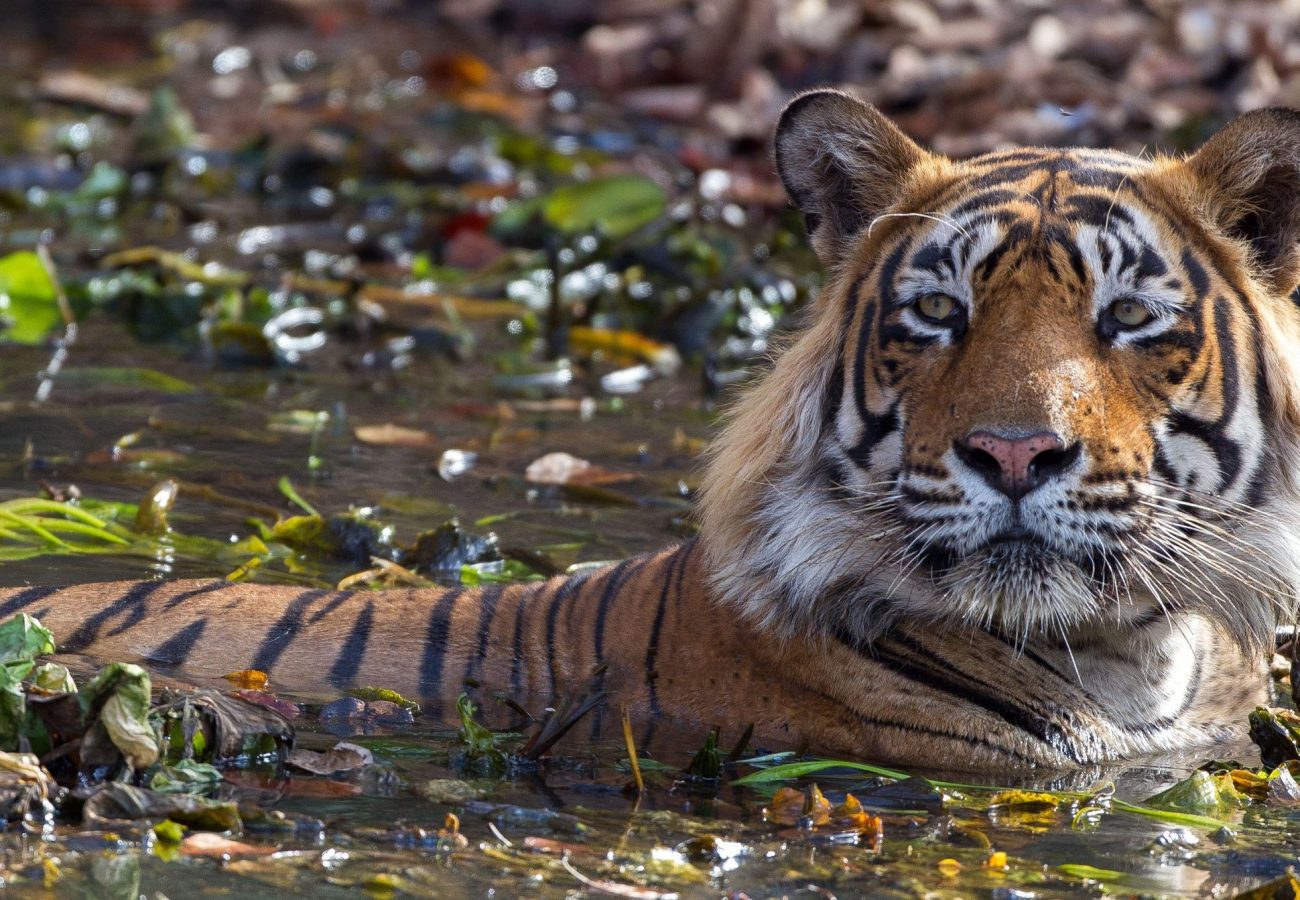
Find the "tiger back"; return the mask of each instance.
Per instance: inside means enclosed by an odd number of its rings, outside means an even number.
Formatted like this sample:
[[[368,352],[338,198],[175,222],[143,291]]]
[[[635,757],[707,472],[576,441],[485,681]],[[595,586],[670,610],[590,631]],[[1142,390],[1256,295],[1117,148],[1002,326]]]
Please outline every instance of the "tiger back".
[[[281,687],[312,692],[370,683],[445,705],[467,681],[522,696],[556,697],[591,678],[650,729],[661,719],[754,726],[759,740],[947,769],[1071,765],[1210,743],[1240,734],[1248,710],[1266,696],[1266,648],[1279,617],[1292,614],[1300,574],[1300,316],[1289,297],[1300,278],[1300,114],[1278,109],[1243,115],[1188,158],[1139,158],[1101,150],[1019,149],[958,162],[924,151],[873,109],[840,92],[819,91],[794,100],[776,130],[777,167],[832,277],[770,371],[747,389],[712,448],[700,501],[701,536],[671,549],[573,578],[472,590],[326,591],[227,583],[141,582],[0,591],[0,615],[37,614],[72,651],[210,675],[257,667]]]

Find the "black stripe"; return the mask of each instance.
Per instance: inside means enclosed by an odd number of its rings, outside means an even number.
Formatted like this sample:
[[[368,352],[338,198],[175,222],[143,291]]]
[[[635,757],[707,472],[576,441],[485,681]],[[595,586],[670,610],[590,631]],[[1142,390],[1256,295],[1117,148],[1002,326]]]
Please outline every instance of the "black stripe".
[[[1206,299],[1210,291],[1210,279],[1205,269],[1189,249],[1184,249],[1182,256],[1182,261],[1184,269],[1198,299]]]
[[[145,616],[147,598],[165,583],[160,581],[143,581],[132,585],[116,600],[84,621],[71,636],[62,642],[61,649],[67,652],[78,652],[85,649],[96,640],[105,624],[121,615],[126,613],[126,622],[115,629],[111,634],[118,634],[131,625],[138,624]]]
[[[498,602],[505,590],[505,584],[493,584],[484,588],[480,594],[480,614],[477,632],[476,652],[468,659],[464,679],[468,680],[478,677],[487,654],[490,640],[491,627],[495,619]]]
[[[0,604],[0,619],[6,619],[47,598],[65,589],[55,586],[33,586],[18,591]]]
[[[441,697],[441,680],[446,651],[450,638],[452,616],[456,600],[464,593],[462,588],[449,588],[439,596],[432,609],[426,630],[426,636],[420,671],[420,685],[425,697]]]
[[[679,549],[671,560],[665,576],[647,646],[644,665],[650,711],[653,717],[663,713],[659,705],[657,690],[657,660],[661,633],[666,614],[669,593],[675,582],[676,589],[675,596],[679,605],[683,576],[694,542]]]
[[[147,658],[151,663],[161,666],[179,666],[186,662],[194,646],[205,631],[208,621],[206,617],[190,623],[182,628],[147,654]]]
[[[189,590],[178,593],[166,601],[162,608],[165,610],[169,610],[194,597],[221,591],[234,586],[237,582],[223,581],[217,581]]]
[[[1077,750],[1059,725],[1036,712],[1015,703],[1009,696],[990,690],[981,690],[977,681],[968,673],[952,668],[897,633],[863,647],[854,636],[840,632],[835,636],[859,654],[885,664],[894,673],[925,687],[945,692],[970,705],[984,709],[1016,728],[1034,737],[1077,762],[1082,762]]]
[[[1013,250],[1022,246],[1032,238],[1032,228],[1028,223],[1018,222],[1007,228],[1001,241],[985,255],[975,272],[981,281],[987,281],[992,275],[1005,255]]]
[[[1169,432],[1193,436],[1205,443],[1215,456],[1218,466],[1218,479],[1212,483],[1192,485],[1201,490],[1227,490],[1241,474],[1242,449],[1240,444],[1226,434],[1239,401],[1240,389],[1237,353],[1229,319],[1230,314],[1226,298],[1218,297],[1214,305],[1215,332],[1218,337],[1221,375],[1222,411],[1215,421],[1200,420],[1181,410],[1174,412],[1169,419]]]
[[[604,637],[609,609],[624,583],[633,574],[632,569],[640,570],[650,559],[644,555],[626,560],[610,571],[598,605],[593,637],[593,656],[596,666],[604,661]]]
[[[550,691],[553,696],[557,692],[558,685],[555,638],[557,627],[557,621],[560,610],[574,598],[575,594],[587,580],[590,573],[581,573],[570,577],[561,584],[560,588],[553,593],[548,606],[546,621],[546,649],[548,661],[550,682]]]
[[[1133,227],[1134,223],[1133,218],[1124,205],[1117,202],[1116,198],[1103,195],[1082,194],[1069,197],[1068,202],[1070,219],[1077,223],[1088,224],[1100,229],[1107,227],[1110,221],[1117,221]]]
[[[314,612],[308,620],[308,624],[313,624],[319,621],[334,611],[341,605],[349,600],[355,593],[350,590],[336,592],[336,596],[318,610]]]
[[[1023,194],[1002,188],[998,188],[981,192],[974,196],[963,199],[961,204],[948,212],[951,217],[959,220],[978,209],[983,209],[1003,205],[1018,200],[1023,200]]]
[[[865,355],[879,310],[878,304],[870,303],[864,306],[861,315],[861,324],[853,361],[853,401],[863,428],[857,444],[846,451],[848,458],[857,466],[864,469],[869,467],[871,453],[877,444],[899,426],[897,401],[878,417],[870,411],[866,402],[866,374],[867,361]]]
[[[512,643],[511,691],[516,698],[523,697],[524,639],[524,631],[528,610],[536,591],[528,591],[521,596],[516,604],[516,615]]]
[[[904,721],[869,716],[854,709],[839,698],[812,688],[806,688],[810,693],[835,705],[853,717],[864,733],[874,732],[882,728],[893,728],[908,734],[920,733],[939,738],[952,740],[984,750],[990,749],[1003,753],[1028,766],[1041,765],[1041,760],[1030,756],[1013,746],[991,743],[988,736],[973,736],[945,730],[921,718],[912,717]]]
[[[373,626],[374,612],[374,602],[368,599],[364,607],[359,613],[353,626],[327,676],[330,683],[339,688],[355,686],[357,674],[362,663]]]
[[[280,618],[267,633],[255,654],[250,667],[269,674],[285,651],[297,636],[302,626],[305,612],[314,602],[334,592],[320,589],[302,591],[290,603]]]

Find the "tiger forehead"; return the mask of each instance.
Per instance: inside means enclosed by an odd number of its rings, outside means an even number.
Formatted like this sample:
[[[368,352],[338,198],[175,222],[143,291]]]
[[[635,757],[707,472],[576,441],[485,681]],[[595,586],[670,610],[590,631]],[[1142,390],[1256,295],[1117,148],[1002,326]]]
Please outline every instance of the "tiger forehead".
[[[1001,211],[1003,220],[1012,215],[1034,220],[1056,219],[1074,224],[1086,223],[1103,226],[1111,222],[1118,200],[1129,206],[1144,199],[1134,178],[1153,167],[1150,161],[1119,152],[1076,148],[1061,150],[1025,149],[984,155],[955,165],[952,179],[921,203],[945,218],[976,218]]]
[[[879,282],[886,292],[896,277],[931,271],[936,277],[971,277],[985,282],[999,269],[1019,270],[1026,261],[1043,262],[1054,280],[1086,286],[1104,269],[1114,268],[1140,280],[1172,274],[1160,251],[1171,251],[1178,225],[1168,209],[1148,198],[1139,175],[1153,167],[1149,161],[1118,152],[1084,149],[1056,150],[1028,149],[991,154],[956,165],[950,180],[934,194],[903,205],[912,211],[897,213],[883,254],[877,255]],[[1090,267],[1084,264],[1088,255],[1094,258]],[[1177,288],[1173,277],[1165,288]]]

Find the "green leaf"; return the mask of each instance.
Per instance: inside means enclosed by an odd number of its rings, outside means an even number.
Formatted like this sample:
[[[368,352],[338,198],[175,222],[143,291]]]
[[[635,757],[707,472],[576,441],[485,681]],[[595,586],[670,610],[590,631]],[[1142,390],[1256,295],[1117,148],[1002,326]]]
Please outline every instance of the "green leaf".
[[[153,830],[155,835],[160,842],[167,844],[179,844],[183,837],[185,829],[183,825],[169,819],[165,819],[154,826]]]
[[[1079,878],[1105,882],[1116,881],[1125,877],[1124,873],[1083,864],[1063,864],[1056,866],[1057,870],[1064,874]]]
[[[52,633],[36,619],[24,613],[0,624],[0,664],[7,667],[25,663],[28,667],[22,672],[22,677],[26,677],[34,662],[35,657],[54,653],[56,648]]]
[[[58,377],[61,382],[90,384],[102,386],[142,388],[172,394],[191,393],[195,391],[195,386],[185,381],[152,369],[131,367],[70,367],[62,370]]]
[[[105,742],[110,742],[134,769],[146,768],[158,760],[159,752],[158,739],[149,721],[151,683],[149,673],[135,664],[113,663],[101,670],[79,695],[84,717],[98,713],[83,739],[83,758],[102,759],[110,755]]]
[[[476,720],[477,708],[466,693],[462,693],[457,697],[456,706],[460,721],[459,738],[469,759],[473,760],[484,759],[494,762],[504,762],[504,756],[497,746],[499,738],[488,728]]]
[[[703,746],[694,756],[684,771],[686,775],[698,778],[709,779],[716,779],[721,777],[722,769],[721,757],[717,745],[719,734],[719,728],[715,726],[710,731]]]
[[[321,519],[320,514],[314,507],[300,496],[288,476],[282,476],[277,483],[277,487],[285,498],[305,511],[309,516]],[[321,421],[318,413],[314,421],[318,427]]]
[[[125,172],[109,163],[102,160],[96,163],[87,177],[72,194],[72,200],[87,202],[119,196],[127,189],[127,177]]]
[[[749,774],[732,782],[733,785],[752,786],[787,780],[792,780],[833,768],[843,768],[888,778],[902,780],[908,777],[907,773],[862,763],[836,760],[810,760],[772,766]]]
[[[172,765],[160,765],[151,770],[148,785],[151,789],[160,793],[210,794],[222,783],[223,778],[220,770],[209,764],[183,759]]]
[[[0,258],[0,316],[6,326],[1,334],[5,339],[22,344],[33,345],[41,343],[51,331],[63,323],[57,300],[57,287],[37,253],[30,251],[20,251]]]
[[[50,693],[77,693],[77,687],[67,667],[56,663],[45,663],[35,668],[31,673],[30,680],[37,688]]]
[[[617,175],[559,188],[551,194],[541,209],[547,222],[562,231],[571,234],[594,230],[610,238],[622,237],[649,223],[663,213],[667,203],[666,193],[658,184],[644,177],[632,175]]]
[[[52,634],[35,619],[25,613],[12,618],[0,625],[0,749],[17,749],[20,737],[27,734],[30,729],[22,683],[35,667],[35,657],[55,652],[55,645]]]
[[[1235,787],[1228,772],[1214,775],[1199,769],[1188,778],[1148,799],[1147,803],[1151,806],[1172,811],[1199,814],[1221,815],[1245,806],[1245,800]]]
[[[391,689],[371,686],[362,686],[345,691],[346,695],[368,702],[377,700],[391,702],[415,714],[421,712],[419,703],[406,698],[396,691]]]
[[[522,229],[539,216],[543,223],[567,235],[594,231],[613,239],[621,238],[653,221],[664,213],[667,205],[667,194],[656,182],[637,175],[614,175],[585,182],[562,186],[548,194],[513,204],[496,218],[494,228],[508,232]]]

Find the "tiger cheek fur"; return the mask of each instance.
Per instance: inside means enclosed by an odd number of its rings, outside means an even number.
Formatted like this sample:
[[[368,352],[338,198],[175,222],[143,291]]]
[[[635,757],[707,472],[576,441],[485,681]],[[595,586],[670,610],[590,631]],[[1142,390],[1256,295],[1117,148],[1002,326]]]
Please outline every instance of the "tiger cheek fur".
[[[1240,735],[1247,711],[1265,698],[1265,651],[1278,618],[1293,616],[1300,571],[1300,319],[1289,297],[1300,278],[1300,113],[1278,109],[1243,115],[1188,159],[1140,159],[1111,151],[1019,149],[958,163],[922,150],[875,110],[842,93],[819,91],[795,99],[776,130],[777,167],[831,276],[802,330],[738,402],[713,447],[702,485],[699,539],[570,579],[502,586],[356,593],[228,583],[152,582],[0,590],[0,615],[36,613],[76,652],[215,675],[252,666],[283,687],[322,691],[371,682],[448,705],[467,682],[549,700],[594,682],[641,717],[643,746],[664,721],[753,725],[759,740],[940,768],[1062,767],[1196,746]]]

